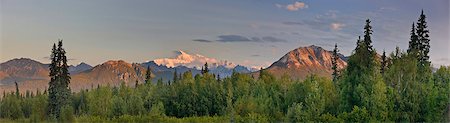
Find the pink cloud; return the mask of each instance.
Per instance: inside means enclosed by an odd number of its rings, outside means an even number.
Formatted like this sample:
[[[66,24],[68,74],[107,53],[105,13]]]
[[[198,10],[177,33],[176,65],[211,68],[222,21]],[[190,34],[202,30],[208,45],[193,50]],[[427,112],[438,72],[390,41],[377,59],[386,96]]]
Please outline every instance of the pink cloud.
[[[290,11],[298,11],[299,9],[303,9],[308,8],[308,4],[307,6],[304,2],[294,2],[296,3],[286,5],[286,9]]]
[[[331,23],[330,26],[332,30],[340,30],[347,25],[340,23]]]

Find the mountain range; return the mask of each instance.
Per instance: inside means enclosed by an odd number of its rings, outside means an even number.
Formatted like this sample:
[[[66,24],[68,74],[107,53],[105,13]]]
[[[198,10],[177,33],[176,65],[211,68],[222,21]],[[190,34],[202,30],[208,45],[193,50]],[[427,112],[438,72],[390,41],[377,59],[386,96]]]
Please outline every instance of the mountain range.
[[[108,85],[115,86],[123,82],[131,86],[137,81],[141,84],[144,80],[147,67],[151,69],[154,83],[159,79],[161,79],[166,82],[172,80],[175,70],[178,75],[187,71],[191,71],[193,75],[200,74],[199,68],[207,61],[210,72],[223,78],[231,75],[233,71],[243,73],[253,74],[257,76],[258,72],[243,66],[226,61],[212,58],[197,54],[189,54],[183,51],[178,51],[176,56],[172,58],[155,59],[155,60],[142,63],[131,63],[121,60],[111,60],[95,66],[84,63],[69,67],[69,71],[71,75],[71,81],[70,86],[72,90],[77,91],[84,88],[85,89],[95,87],[98,85]],[[318,46],[311,45],[306,47],[300,47],[289,52],[264,70],[266,70],[278,77],[286,74],[295,79],[304,79],[307,75],[314,74],[326,77],[331,77],[331,60],[332,52],[324,49]],[[44,90],[47,86],[49,81],[48,72],[49,74],[48,64],[44,64],[34,60],[26,58],[17,58],[0,64],[0,90],[11,91],[15,89],[14,82],[18,82],[21,90]],[[347,65],[345,56],[340,53],[338,61],[338,67],[343,68]]]

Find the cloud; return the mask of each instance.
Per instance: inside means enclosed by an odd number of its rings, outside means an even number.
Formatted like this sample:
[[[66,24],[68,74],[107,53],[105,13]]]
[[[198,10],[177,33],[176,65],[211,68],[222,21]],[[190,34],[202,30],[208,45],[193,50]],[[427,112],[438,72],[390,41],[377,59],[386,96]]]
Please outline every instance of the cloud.
[[[329,10],[329,11],[323,14],[319,14],[314,18],[310,18],[297,21],[288,21],[282,22],[283,25],[292,26],[306,26],[310,28],[317,29],[324,31],[336,31],[341,30],[348,25],[345,24],[338,21],[342,19],[340,18],[338,18],[337,13],[340,13],[337,11],[333,10]]]
[[[263,40],[261,41],[272,42],[287,42],[287,40],[282,39],[270,36],[266,36],[261,38]]]
[[[312,44],[317,44],[332,49],[334,43],[338,43],[342,48],[341,52],[344,54],[349,55],[355,47],[355,43],[358,36],[363,35],[363,30],[365,19],[369,18],[374,20],[372,24],[374,31],[373,40],[377,42],[378,45],[374,45],[374,48],[381,49],[386,49],[388,52],[394,50],[396,45],[402,46],[406,43],[400,43],[407,40],[408,31],[403,31],[410,29],[410,24],[404,25],[401,20],[393,18],[389,16],[385,16],[388,12],[395,11],[395,8],[384,7],[370,11],[341,12],[336,10],[330,10],[317,14],[313,17],[280,21],[282,27],[287,28],[286,32],[290,32],[292,38],[298,38],[298,40],[292,39],[292,41],[300,42],[301,45]],[[432,62],[435,64],[450,64],[450,61],[446,62],[441,59],[440,63],[436,60]]]
[[[287,42],[287,40],[282,39],[271,36],[264,36],[260,38],[261,37],[254,37],[248,38],[244,36],[236,35],[222,35],[217,37],[220,39],[216,41],[223,42]]]
[[[219,39],[215,41],[224,42],[250,42],[255,41],[257,40],[253,40],[243,36],[237,35],[222,35],[218,36]]]
[[[381,9],[380,7],[378,11],[395,11],[398,9],[391,7],[381,7]]]
[[[289,21],[285,22],[282,22],[282,24],[287,25],[304,25],[304,23],[302,22],[298,22]]]
[[[337,17],[337,15],[338,11],[334,10],[329,10],[326,14],[325,12],[325,16],[329,17],[330,18],[336,19]]]
[[[440,58],[435,61],[438,61],[449,62],[450,60],[449,58]]]
[[[284,8],[290,11],[297,11],[301,9],[305,9],[309,7],[306,3],[302,2],[299,2],[297,1],[291,4],[285,5],[279,4],[275,4],[274,3],[275,7],[280,8]]]
[[[260,27],[260,25],[255,23],[251,23],[250,26],[251,28],[255,29],[259,29]]]
[[[195,40],[191,40],[193,41],[205,43],[209,43],[213,42],[213,41],[202,39],[193,39]]]
[[[345,25],[346,24],[338,23],[334,22],[336,23],[331,23],[330,26],[331,29],[334,30],[341,30]]]
[[[303,9],[308,8],[308,4],[307,6],[304,2],[296,2],[298,1],[294,2],[295,3],[291,4],[286,5],[286,9],[290,11],[298,11],[299,9]]]
[[[271,36],[253,37],[249,37],[238,35],[219,35],[217,40],[214,40],[218,42],[228,43],[245,42],[251,42],[262,43],[267,42],[271,43],[282,42],[288,42],[287,40]],[[214,42],[213,40],[201,39],[196,39],[192,40],[192,41],[204,43],[209,43]]]
[[[283,8],[283,5],[279,4],[275,4],[276,7],[279,8]]]
[[[449,66],[450,64],[450,58],[439,58],[435,60],[432,59],[432,63],[436,66],[433,67],[445,66]]]
[[[329,31],[330,29],[329,25],[333,22],[332,21],[327,19],[307,19],[303,20],[297,21],[292,21],[282,22],[283,25],[292,26],[308,27],[308,28],[321,30],[325,31]]]

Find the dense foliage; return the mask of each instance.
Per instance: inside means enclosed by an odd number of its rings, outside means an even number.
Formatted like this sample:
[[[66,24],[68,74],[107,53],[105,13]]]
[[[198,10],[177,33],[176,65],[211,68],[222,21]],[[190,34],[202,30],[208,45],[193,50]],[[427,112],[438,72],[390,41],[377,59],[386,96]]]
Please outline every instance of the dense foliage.
[[[429,49],[425,18],[422,12],[419,20],[417,32],[414,25],[408,52],[403,52],[398,49],[387,57],[384,52],[380,60],[372,46],[372,28],[369,20],[366,21],[364,38],[357,41],[357,46],[349,59],[347,68],[343,69],[340,76],[335,68],[334,80],[311,75],[303,81],[293,80],[287,75],[277,78],[265,70],[261,70],[257,79],[248,74],[233,73],[230,77],[220,79],[209,72],[207,63],[202,70],[202,74],[194,75],[189,71],[181,74],[175,73],[172,81],[168,83],[158,82],[150,82],[151,72],[146,72],[146,83],[132,87],[123,82],[119,87],[103,86],[70,94],[68,98],[68,105],[59,106],[59,121],[93,122],[100,121],[123,122],[260,122],[305,122],[309,121],[322,122],[367,122],[371,121],[380,122],[390,121],[401,122],[418,122],[445,121],[445,114],[449,106],[450,78],[450,67],[441,67],[433,73],[427,55]],[[4,92],[0,102],[0,118],[21,121],[39,121],[52,120],[53,114],[47,112],[52,105],[51,92],[32,92],[28,91],[24,94],[19,94],[18,90],[14,93],[8,93]],[[338,50],[336,45],[334,55],[336,59]]]
[[[281,121],[297,122],[308,121],[319,121],[323,122],[346,121],[442,121],[448,104],[448,97],[450,77],[450,67],[442,67],[433,74],[433,81],[429,83],[420,83],[414,79],[416,67],[414,62],[410,62],[410,58],[403,54],[404,58],[394,60],[384,80],[378,79],[380,85],[373,85],[374,88],[385,88],[381,94],[371,93],[359,84],[355,89],[358,93],[347,91],[357,96],[361,99],[353,102],[353,107],[344,98],[346,91],[326,78],[311,76],[303,81],[294,81],[286,77],[277,79],[268,73],[263,73],[260,79],[252,79],[250,75],[235,73],[230,77],[220,80],[207,73],[193,77],[190,72],[184,73],[176,83],[166,84],[143,84],[136,87],[128,87],[125,83],[118,87],[102,86],[88,90],[82,90],[77,93],[73,93],[70,98],[70,106],[62,107],[60,116],[66,120],[89,121],[107,120],[112,121],[186,121],[200,121],[204,120],[221,121],[260,121],[264,122]],[[1,118],[16,119],[25,118],[32,121],[40,121],[47,120],[48,92],[28,92],[24,95],[17,96],[13,93],[5,93],[1,101],[0,114]],[[338,81],[344,83],[345,79]],[[200,119],[191,119],[195,117]],[[373,79],[365,79],[368,81]]]

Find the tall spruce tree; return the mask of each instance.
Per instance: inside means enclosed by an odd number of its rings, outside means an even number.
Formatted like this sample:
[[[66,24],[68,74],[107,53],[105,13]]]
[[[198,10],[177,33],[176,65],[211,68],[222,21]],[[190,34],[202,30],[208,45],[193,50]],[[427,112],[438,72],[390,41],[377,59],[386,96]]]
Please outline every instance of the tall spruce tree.
[[[400,58],[402,54],[400,48],[397,46],[396,46],[395,50],[394,54],[395,52],[393,60],[394,59],[399,59]]]
[[[387,60],[386,53],[383,49],[383,53],[381,57],[381,65],[380,72],[384,77],[384,74],[386,70],[387,64]]]
[[[135,87],[136,89],[139,85],[139,82],[137,78],[135,82]]]
[[[429,67],[430,63],[428,54],[430,50],[430,46],[429,41],[430,43],[429,35],[429,31],[427,28],[426,16],[424,14],[423,9],[417,23],[417,31],[416,29],[418,43],[419,45],[419,63],[420,67],[418,68],[422,67],[424,68]]]
[[[414,22],[413,22],[411,31],[410,35],[412,36],[410,36],[409,47],[407,51],[408,54],[412,55],[418,59],[418,55],[420,44],[418,38],[416,34],[416,28],[414,24]]]
[[[151,75],[151,69],[149,65],[147,68],[147,70],[145,76],[145,82],[146,84],[150,84],[152,78]]]
[[[62,97],[61,101],[62,101],[61,103],[63,106],[69,104],[69,102],[68,102],[70,97],[71,91],[69,86],[71,77],[70,76],[69,69],[68,71],[69,66],[67,63],[66,51],[65,50],[62,46],[63,46],[62,40],[61,39],[58,43],[58,48],[60,56],[60,66],[59,68],[61,72],[60,75],[60,84],[61,84],[59,88],[60,88],[62,93],[61,97]]]
[[[173,82],[174,84],[178,82],[178,78],[177,69],[175,68],[173,76]]]
[[[204,74],[205,73],[209,73],[208,63],[206,62],[204,66],[205,66]]]
[[[357,39],[355,51],[359,51],[360,50],[360,46],[362,46],[361,42],[362,44],[361,36],[358,36],[358,39]]]
[[[59,109],[57,97],[56,98],[57,94],[56,93],[58,92],[57,87],[58,82],[57,81],[58,73],[59,73],[57,57],[58,52],[56,46],[56,44],[53,44],[53,46],[50,57],[51,61],[51,63],[49,66],[49,70],[50,70],[49,74],[50,80],[48,89],[48,110],[47,114],[50,116],[54,116],[59,113],[56,112],[59,110]],[[47,92],[45,89],[44,91],[44,95],[46,91]]]
[[[332,68],[333,72],[332,74],[333,78],[333,81],[335,84],[339,76],[339,72],[338,68],[337,64],[338,66],[337,62],[339,58],[338,54],[339,50],[338,49],[337,44],[336,42],[335,47],[333,51],[333,55],[331,60],[332,64]]]
[[[204,74],[209,73],[208,63],[207,62],[204,64],[204,68],[203,66],[202,69],[201,73]]]
[[[366,49],[369,51],[373,51],[373,49],[371,37],[372,33],[373,33],[372,26],[370,24],[371,22],[368,18],[366,21],[366,24],[364,28],[365,32],[364,30],[364,40],[363,40],[365,45],[363,45],[367,47]]]
[[[15,93],[16,97],[19,98],[20,97],[19,86],[18,88],[18,83],[15,81],[16,92]]]
[[[259,71],[259,75],[258,79],[262,79],[262,77],[265,73],[264,69],[261,67]],[[234,70],[233,73],[235,72]]]
[[[58,40],[58,48],[54,43],[52,50],[51,58],[50,71],[49,75],[50,79],[48,91],[49,92],[48,105],[48,112],[47,112],[49,117],[58,118],[59,118],[61,110],[62,107],[68,105],[71,92],[70,87],[69,89],[70,79],[71,79],[68,70],[67,59],[65,55],[66,53],[63,47],[62,40]]]
[[[372,27],[370,24],[371,22],[368,18],[366,21],[366,24],[364,28],[364,38],[362,44],[363,42],[362,49],[364,51],[362,51],[364,55],[368,56],[372,56],[372,55],[376,54],[373,49],[371,36],[373,32]],[[372,67],[369,65],[373,65],[370,62],[374,61],[375,58],[373,57],[368,57],[368,60],[367,58],[366,63],[367,67]]]

